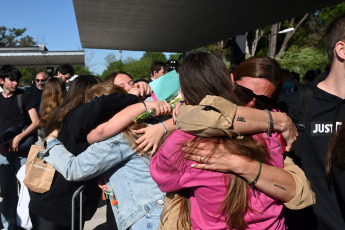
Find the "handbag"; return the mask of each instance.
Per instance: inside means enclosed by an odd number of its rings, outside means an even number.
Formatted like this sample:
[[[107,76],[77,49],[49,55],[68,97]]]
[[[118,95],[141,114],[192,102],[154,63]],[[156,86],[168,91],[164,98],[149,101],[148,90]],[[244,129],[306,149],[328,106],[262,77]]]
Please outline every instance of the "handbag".
[[[44,146],[45,141],[43,141],[42,146],[31,145],[31,146],[27,160],[26,165],[24,183],[27,187],[29,189],[34,192],[42,194],[50,190],[55,173],[55,169],[48,163],[42,158],[48,153],[40,154],[40,158],[37,156],[39,152],[43,151],[45,149]]]

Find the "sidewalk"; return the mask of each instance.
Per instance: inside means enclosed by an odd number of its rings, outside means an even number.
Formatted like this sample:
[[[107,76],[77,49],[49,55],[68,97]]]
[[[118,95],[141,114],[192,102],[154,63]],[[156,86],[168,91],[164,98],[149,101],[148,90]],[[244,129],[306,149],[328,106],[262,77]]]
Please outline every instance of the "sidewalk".
[[[100,200],[100,202],[97,210],[95,214],[91,220],[86,222],[84,228],[84,230],[106,230],[106,201]]]

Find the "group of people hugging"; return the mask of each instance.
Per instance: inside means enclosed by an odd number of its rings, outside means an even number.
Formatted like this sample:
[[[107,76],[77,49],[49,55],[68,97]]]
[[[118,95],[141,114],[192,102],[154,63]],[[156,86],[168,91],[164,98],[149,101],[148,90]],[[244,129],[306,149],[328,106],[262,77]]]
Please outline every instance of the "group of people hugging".
[[[287,229],[284,212],[288,210],[298,210],[314,205],[317,201],[306,176],[287,154],[298,137],[297,129],[288,115],[279,111],[276,103],[284,83],[284,74],[278,62],[270,57],[257,56],[244,60],[231,74],[220,58],[210,53],[201,52],[190,54],[184,58],[178,71],[183,101],[173,110],[167,102],[151,99],[151,87],[145,82],[134,82],[131,76],[124,72],[113,72],[102,82],[98,77],[91,75],[81,75],[73,81],[66,93],[62,88],[62,83],[50,78],[45,85],[56,84],[48,90],[52,92],[48,111],[43,108],[41,123],[47,136],[44,160],[53,166],[56,171],[50,191],[42,194],[31,192],[29,208],[33,229],[41,230],[52,229],[71,229],[71,201],[73,194],[81,185],[85,186],[81,203],[77,201],[75,217],[79,218],[79,208],[82,204],[82,221],[74,220],[76,230],[95,214],[102,191],[109,199],[108,205],[110,213],[107,227],[120,230],[153,229]],[[156,110],[156,117],[172,115],[164,121],[154,118],[133,124],[133,118],[149,110]],[[334,157],[330,154],[341,152],[341,146],[330,149],[328,172],[334,171]],[[339,137],[331,143],[343,143]]]
[[[44,194],[32,193],[29,207],[31,219],[34,229],[71,229],[71,199],[74,193],[81,185],[85,185],[82,203],[82,225],[94,215],[101,193],[100,184],[107,197],[118,229],[286,229],[283,208],[298,209],[311,205],[315,202],[315,197],[303,172],[290,158],[283,155],[285,151],[290,149],[298,134],[290,118],[276,109],[275,103],[283,84],[283,73],[278,63],[269,57],[254,57],[242,62],[231,75],[223,61],[212,53],[194,53],[185,57],[178,72],[184,102],[173,111],[166,101],[153,101],[149,96],[152,90],[146,82],[135,83],[128,73],[120,72],[110,74],[102,84],[97,76],[81,75],[73,81],[63,100],[44,125],[47,141],[45,160],[57,170],[51,189]],[[174,114],[174,118],[161,122],[150,119],[145,122],[133,123],[133,118],[152,108],[156,110],[156,116]],[[79,217],[78,208],[77,204],[75,217]],[[75,221],[75,227],[79,227],[79,221]]]

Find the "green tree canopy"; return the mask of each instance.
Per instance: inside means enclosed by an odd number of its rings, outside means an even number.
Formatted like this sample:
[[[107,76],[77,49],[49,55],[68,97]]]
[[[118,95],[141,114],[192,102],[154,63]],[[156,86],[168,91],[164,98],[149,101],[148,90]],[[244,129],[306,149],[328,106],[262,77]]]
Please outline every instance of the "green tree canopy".
[[[142,60],[147,59],[153,61],[151,62],[160,61],[165,62],[167,61],[166,56],[164,53],[160,52],[145,52],[141,58],[140,60]]]

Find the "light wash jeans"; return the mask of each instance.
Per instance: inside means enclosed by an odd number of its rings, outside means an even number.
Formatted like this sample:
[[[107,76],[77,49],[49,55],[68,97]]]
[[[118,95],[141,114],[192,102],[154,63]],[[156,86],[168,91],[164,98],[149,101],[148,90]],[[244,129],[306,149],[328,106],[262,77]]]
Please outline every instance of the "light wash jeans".
[[[18,188],[16,174],[20,167],[25,164],[27,158],[20,157],[16,156],[11,156],[7,158],[0,154],[0,183],[1,195],[3,200],[0,204],[0,211],[1,217],[0,228],[2,223],[4,230],[13,230],[17,229],[16,218],[16,211],[18,199]]]
[[[130,227],[129,230],[157,230],[159,227],[161,216],[163,209],[163,207],[161,207],[147,214]]]

